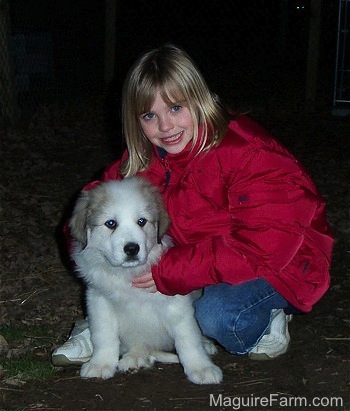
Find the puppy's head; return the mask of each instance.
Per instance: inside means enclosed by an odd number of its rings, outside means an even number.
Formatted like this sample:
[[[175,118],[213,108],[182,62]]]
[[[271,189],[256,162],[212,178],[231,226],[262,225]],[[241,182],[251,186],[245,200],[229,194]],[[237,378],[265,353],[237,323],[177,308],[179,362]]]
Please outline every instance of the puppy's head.
[[[137,177],[130,177],[120,181],[114,181],[102,183],[88,191],[82,191],[75,205],[72,216],[69,223],[69,228],[74,239],[80,243],[85,248],[88,243],[93,228],[98,225],[96,221],[96,216],[99,215],[107,203],[111,201],[109,187],[121,185],[119,186],[124,188],[120,192],[127,193],[133,193],[137,192],[142,198],[148,213],[151,217],[157,229],[157,241],[160,243],[170,224],[170,219],[166,211],[160,194],[157,189],[144,179]],[[135,206],[130,202],[127,206],[131,208]]]

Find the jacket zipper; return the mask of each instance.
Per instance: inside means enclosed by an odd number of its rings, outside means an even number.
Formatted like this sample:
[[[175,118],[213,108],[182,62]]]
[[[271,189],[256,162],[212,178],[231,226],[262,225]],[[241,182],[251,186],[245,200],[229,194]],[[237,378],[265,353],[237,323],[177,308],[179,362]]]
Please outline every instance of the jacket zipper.
[[[163,162],[165,167],[165,178],[164,191],[168,188],[170,181],[171,176],[171,172],[170,168],[169,163],[166,159],[162,159]]]
[[[169,163],[167,159],[166,158],[167,154],[166,150],[163,149],[159,147],[157,147],[157,150],[161,160],[165,168],[165,180],[163,192],[166,190],[169,185],[171,176],[171,171]]]

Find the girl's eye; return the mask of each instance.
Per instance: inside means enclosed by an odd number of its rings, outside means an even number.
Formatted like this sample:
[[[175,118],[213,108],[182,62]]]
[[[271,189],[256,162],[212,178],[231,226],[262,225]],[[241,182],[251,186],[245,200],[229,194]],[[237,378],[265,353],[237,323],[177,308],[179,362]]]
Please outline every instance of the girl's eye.
[[[178,105],[175,105],[172,107],[172,111],[177,112],[181,110],[182,106]]]
[[[138,225],[142,227],[145,226],[146,222],[147,224],[147,219],[143,218],[140,218],[137,223],[138,223]]]
[[[154,114],[150,112],[151,113],[146,113],[142,115],[142,119],[147,120],[152,120],[150,119],[154,118]]]
[[[116,228],[117,227],[117,223],[116,221],[111,219],[112,220],[108,220],[105,222],[105,226],[110,229],[112,230]]]

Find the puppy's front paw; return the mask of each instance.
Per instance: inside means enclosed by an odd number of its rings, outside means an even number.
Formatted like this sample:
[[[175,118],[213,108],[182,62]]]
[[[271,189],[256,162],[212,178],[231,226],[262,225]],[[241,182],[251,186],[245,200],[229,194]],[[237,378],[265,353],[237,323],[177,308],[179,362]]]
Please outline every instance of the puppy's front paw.
[[[108,379],[113,377],[116,372],[116,368],[118,368],[113,363],[97,364],[95,363],[90,360],[90,361],[82,365],[80,372],[80,376],[84,378],[97,378]]]
[[[208,355],[212,355],[216,354],[218,350],[214,343],[210,340],[204,337],[202,339],[203,346]]]
[[[131,369],[148,368],[152,367],[156,359],[156,358],[150,355],[137,355],[125,354],[120,360],[118,364],[118,370],[123,371],[121,372],[126,371]]]
[[[188,379],[192,382],[196,384],[218,384],[222,382],[223,376],[222,372],[220,368],[213,364],[210,366],[206,367],[188,371],[187,373]]]

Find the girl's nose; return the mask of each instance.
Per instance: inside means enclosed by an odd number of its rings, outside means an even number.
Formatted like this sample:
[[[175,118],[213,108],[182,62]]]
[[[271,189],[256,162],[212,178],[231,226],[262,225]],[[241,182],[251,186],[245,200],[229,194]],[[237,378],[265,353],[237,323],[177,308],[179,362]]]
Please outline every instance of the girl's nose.
[[[166,131],[164,132],[171,130],[173,127],[173,123],[171,119],[167,116],[163,116],[159,118],[159,130],[162,131]]]

